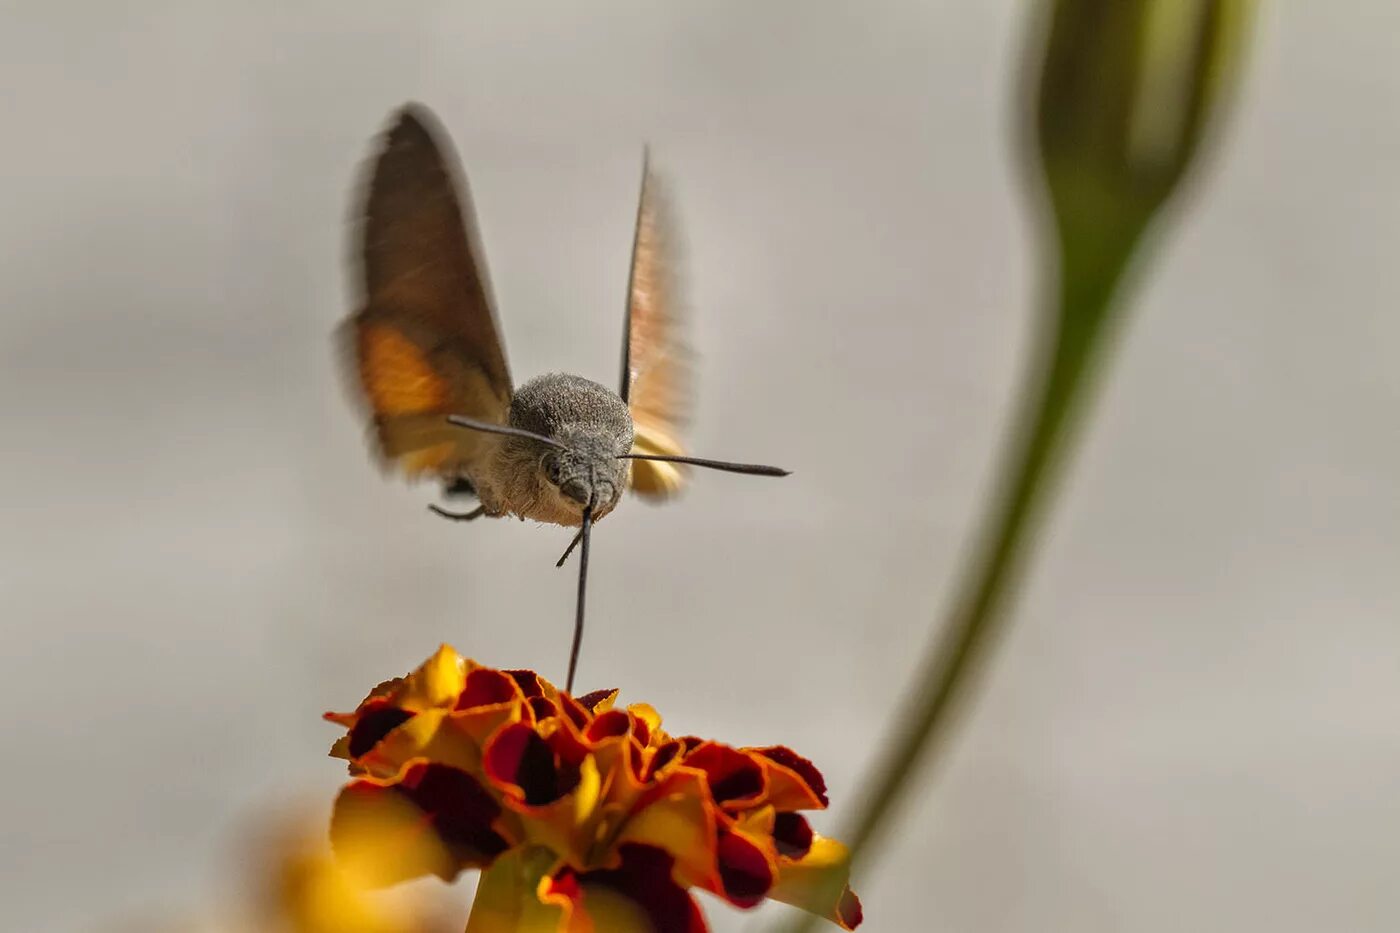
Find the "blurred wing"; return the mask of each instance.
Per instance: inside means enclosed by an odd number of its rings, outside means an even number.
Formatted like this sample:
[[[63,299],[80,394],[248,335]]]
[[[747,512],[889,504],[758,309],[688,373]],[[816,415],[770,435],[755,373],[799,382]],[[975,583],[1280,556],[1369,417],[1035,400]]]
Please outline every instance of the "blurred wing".
[[[448,478],[458,476],[486,446],[485,435],[446,425],[445,416],[454,413],[494,422],[504,422],[513,389],[494,314],[490,288],[467,186],[456,181],[451,165],[456,160],[446,133],[427,109],[411,104],[400,110],[375,161],[361,227],[361,271],[364,288],[363,303],[344,328],[351,366],[363,391],[381,455],[409,475],[433,474]]]
[[[636,429],[633,453],[684,455],[681,433],[691,410],[692,365],[682,334],[684,312],[679,293],[675,253],[678,247],[669,205],[645,157],[629,282],[627,314],[620,395],[628,405]],[[684,484],[684,467],[677,464],[642,461],[631,461],[631,488],[640,495],[661,499],[677,493]]]

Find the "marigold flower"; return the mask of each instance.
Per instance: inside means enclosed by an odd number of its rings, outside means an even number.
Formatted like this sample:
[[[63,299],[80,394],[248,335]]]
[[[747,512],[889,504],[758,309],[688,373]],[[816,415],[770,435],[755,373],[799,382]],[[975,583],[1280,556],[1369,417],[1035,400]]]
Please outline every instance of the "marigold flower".
[[[345,843],[374,836],[374,857],[357,870],[385,884],[433,873],[448,881],[470,867],[484,870],[468,933],[526,930],[572,933],[644,931],[702,933],[708,928],[690,889],[701,888],[745,909],[770,898],[798,906],[852,930],[861,922],[861,905],[846,883],[850,862],[844,845],[815,834],[802,812],[827,807],[824,780],[812,763],[784,746],[737,748],[691,736],[674,737],[663,731],[658,713],[645,703],[618,708],[616,689],[572,697],[531,671],[484,668],[445,645],[411,675],[380,684],[350,713],[325,715],[348,730],[331,752],[349,761],[353,779],[337,798],[330,834],[339,856],[353,862],[367,847]]]

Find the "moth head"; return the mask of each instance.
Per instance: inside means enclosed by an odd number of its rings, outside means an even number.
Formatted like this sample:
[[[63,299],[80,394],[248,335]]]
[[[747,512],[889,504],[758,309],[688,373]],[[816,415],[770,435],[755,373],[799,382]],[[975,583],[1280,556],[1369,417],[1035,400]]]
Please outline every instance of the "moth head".
[[[633,427],[629,410],[617,395],[600,384],[578,376],[556,373],[530,380],[515,393],[510,404],[509,427],[532,434],[536,444],[524,437],[506,442],[523,454],[532,453],[540,494],[556,496],[563,508],[570,511],[592,505],[599,517],[615,505],[625,486],[626,466],[618,457],[632,449]],[[524,467],[523,457],[514,461]]]
[[[626,478],[625,462],[618,458],[617,452],[606,439],[584,433],[571,436],[558,438],[566,446],[558,447],[542,444],[538,462],[540,478],[564,499],[581,508],[591,504],[599,514],[611,509],[621,496]]]

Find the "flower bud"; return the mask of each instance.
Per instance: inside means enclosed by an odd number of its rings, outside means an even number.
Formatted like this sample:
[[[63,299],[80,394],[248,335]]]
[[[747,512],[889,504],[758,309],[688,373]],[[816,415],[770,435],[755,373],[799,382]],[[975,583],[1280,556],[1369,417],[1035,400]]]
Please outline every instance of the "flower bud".
[[[1115,240],[1128,250],[1151,216],[1170,196],[1189,167],[1223,95],[1234,81],[1251,3],[1247,0],[1056,0],[1051,11],[1036,104],[1037,147],[1062,243],[1084,238],[1101,247]]]

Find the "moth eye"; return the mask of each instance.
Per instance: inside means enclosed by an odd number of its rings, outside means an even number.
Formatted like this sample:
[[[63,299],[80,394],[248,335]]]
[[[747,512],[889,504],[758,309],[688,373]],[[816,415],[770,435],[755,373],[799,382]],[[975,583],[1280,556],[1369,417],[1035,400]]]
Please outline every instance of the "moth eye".
[[[562,477],[562,471],[559,462],[552,458],[547,458],[544,462],[543,466],[546,477],[550,483],[557,485],[560,481]]]

